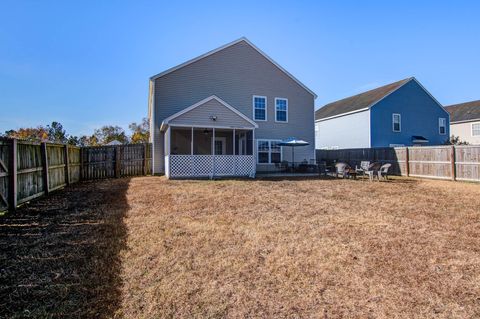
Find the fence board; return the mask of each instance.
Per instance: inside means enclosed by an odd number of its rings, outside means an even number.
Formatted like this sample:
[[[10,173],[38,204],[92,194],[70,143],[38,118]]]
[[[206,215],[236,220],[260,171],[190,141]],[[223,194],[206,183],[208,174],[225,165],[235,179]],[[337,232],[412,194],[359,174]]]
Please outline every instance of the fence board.
[[[317,150],[317,160],[336,161],[347,162],[352,166],[359,165],[360,161],[364,160],[373,162],[392,163],[392,174],[431,178],[474,181],[480,181],[480,146],[472,146],[439,146],[417,147],[376,148],[354,149],[328,150]]]
[[[9,179],[9,172],[8,172],[10,165],[9,157],[10,151],[10,145],[9,141],[5,140],[0,140],[0,163],[1,161],[0,168],[0,211],[8,209]]]
[[[44,191],[44,177],[42,171],[42,163],[41,148],[40,144],[21,141],[17,141],[17,200],[18,204],[22,203],[29,200],[34,197],[43,195]]]
[[[9,204],[14,202],[20,204],[55,190],[66,186],[68,182],[75,183],[81,180],[108,178],[115,176],[115,167],[119,166],[118,177],[151,174],[151,144],[90,147],[84,147],[66,146],[62,144],[40,143],[25,141],[19,141],[0,137],[0,211],[15,209],[15,205]],[[16,145],[15,161],[11,162],[13,140]],[[11,167],[15,168],[14,179],[10,173]],[[12,200],[11,194],[11,190],[16,190],[15,195]],[[120,155],[116,156],[116,149]],[[15,187],[11,186],[15,181]]]
[[[480,145],[478,146],[460,146],[455,148],[456,164],[456,178],[459,180],[476,181],[480,181]]]

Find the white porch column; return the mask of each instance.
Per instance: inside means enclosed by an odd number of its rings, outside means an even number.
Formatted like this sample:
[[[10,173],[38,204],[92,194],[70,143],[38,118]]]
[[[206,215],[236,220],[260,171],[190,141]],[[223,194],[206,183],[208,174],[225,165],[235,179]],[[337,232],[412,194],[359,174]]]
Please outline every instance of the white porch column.
[[[234,156],[236,155],[235,150],[236,143],[235,134],[235,127],[233,130],[233,159],[234,163],[233,172],[234,177],[236,175],[237,161],[236,157]]]
[[[213,128],[212,131],[212,175],[211,173],[212,177],[213,178],[215,174],[215,128]]]
[[[257,157],[256,150],[257,148],[255,138],[255,129],[252,129],[252,153],[254,161],[253,168],[252,176],[253,175],[254,177],[256,173]]]
[[[194,151],[193,152],[194,146],[193,142],[194,136],[194,129],[192,126],[191,131],[191,155],[193,155]]]
[[[236,155],[235,152],[236,141],[235,140],[235,127],[233,130],[233,155]]]

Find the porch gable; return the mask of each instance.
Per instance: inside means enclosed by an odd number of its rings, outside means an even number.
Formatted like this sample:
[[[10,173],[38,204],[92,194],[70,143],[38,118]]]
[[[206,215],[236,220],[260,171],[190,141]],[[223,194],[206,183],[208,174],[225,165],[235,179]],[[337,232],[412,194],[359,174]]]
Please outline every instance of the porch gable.
[[[249,129],[258,128],[257,124],[245,115],[227,103],[216,96],[213,95],[167,118],[162,122],[161,129],[163,131],[169,126],[207,127],[236,128],[242,128]]]

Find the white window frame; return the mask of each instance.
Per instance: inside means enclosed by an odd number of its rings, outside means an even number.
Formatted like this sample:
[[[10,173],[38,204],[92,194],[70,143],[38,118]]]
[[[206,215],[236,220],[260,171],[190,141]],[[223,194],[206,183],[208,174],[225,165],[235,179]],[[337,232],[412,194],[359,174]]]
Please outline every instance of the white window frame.
[[[401,126],[402,128],[401,121],[401,114],[399,113],[393,113],[392,116],[392,131],[397,133],[400,132],[401,132]],[[395,116],[398,116],[399,120],[398,123],[399,121],[399,131],[395,130]]]
[[[275,100],[275,122],[280,123],[288,123],[288,99],[286,98],[276,97]],[[286,120],[284,121],[279,121],[277,118],[277,101],[279,100],[285,100],[286,102]]]
[[[264,122],[268,120],[268,100],[266,96],[254,95],[252,97],[252,108],[253,112],[252,117],[254,121],[259,122]],[[264,120],[260,119],[256,119],[255,114],[255,98],[261,98],[265,99],[265,118]]]
[[[447,123],[446,118],[439,118],[438,122],[439,128],[439,134],[442,135],[446,135],[447,133]],[[444,123],[444,133],[441,132],[442,123],[441,123],[443,119]]]
[[[271,155],[272,153],[271,142],[281,142],[281,140],[273,139],[257,139],[256,142],[256,152],[257,164],[264,165],[273,165],[277,163],[271,163]],[[258,148],[259,146],[259,142],[268,142],[268,148],[269,146],[268,155],[268,163],[263,163],[259,162],[259,158],[258,154],[259,152]],[[284,161],[283,160],[283,146],[280,146],[280,162]]]
[[[476,123],[472,123],[471,126],[471,133],[472,137],[480,137],[480,133],[478,134],[474,134],[474,127],[475,125],[479,125],[480,126],[480,122]],[[479,128],[478,130],[480,131],[480,127]]]

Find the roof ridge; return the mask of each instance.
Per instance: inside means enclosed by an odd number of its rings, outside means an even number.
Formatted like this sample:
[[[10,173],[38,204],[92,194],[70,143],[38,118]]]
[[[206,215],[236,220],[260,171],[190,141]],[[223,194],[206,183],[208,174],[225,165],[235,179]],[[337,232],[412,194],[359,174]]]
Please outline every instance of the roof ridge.
[[[328,103],[323,106],[325,106],[348,99],[359,96],[364,94],[369,93],[388,86],[398,83],[403,82],[407,82],[413,79],[414,79],[414,77],[411,77],[407,78],[393,82],[383,85],[377,87],[354,95],[349,96],[345,98]],[[393,88],[392,91],[396,89],[394,88]]]
[[[386,97],[394,92],[407,83],[416,79],[412,76],[404,79],[386,84],[339,100],[331,102],[327,104],[315,111],[315,120],[320,120],[340,116],[343,114],[357,112],[361,110],[365,110],[373,106]]]

